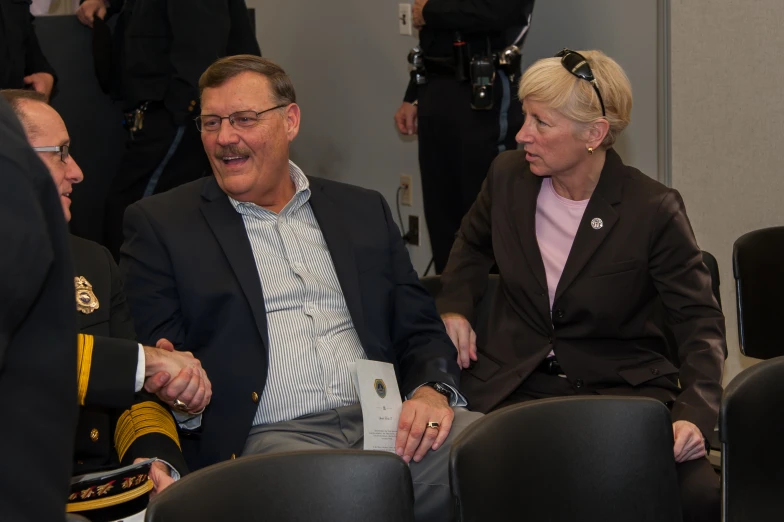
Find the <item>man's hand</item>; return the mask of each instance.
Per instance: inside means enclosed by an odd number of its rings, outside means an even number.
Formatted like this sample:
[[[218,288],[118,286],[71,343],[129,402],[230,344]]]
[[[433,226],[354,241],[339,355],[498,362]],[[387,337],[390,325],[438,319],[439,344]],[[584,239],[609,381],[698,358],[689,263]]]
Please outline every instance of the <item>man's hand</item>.
[[[169,468],[161,462],[156,461],[152,463],[149,475],[155,487],[150,492],[150,499],[154,498],[154,497],[170,485],[176,481],[170,476]],[[147,460],[147,458],[138,458],[134,460],[134,464]]]
[[[408,135],[417,134],[417,106],[408,102],[403,102],[402,104],[395,114],[394,118],[398,130],[401,134]]]
[[[435,451],[443,444],[449,434],[454,417],[454,413],[445,396],[437,392],[429,386],[422,386],[414,394],[412,398],[403,403],[399,421],[396,442],[396,452],[407,464],[413,458],[414,462],[419,462],[431,448]],[[439,429],[426,427],[428,422],[439,422]]]
[[[461,368],[468,368],[472,361],[477,361],[477,356],[476,335],[469,322],[464,316],[454,313],[446,313],[441,315],[441,318],[444,323],[447,333],[458,351],[457,362]]]
[[[36,91],[45,95],[47,100],[50,98],[54,84],[54,78],[50,73],[44,72],[39,72],[24,77],[23,81],[26,85],[30,85]]]
[[[680,463],[700,458],[706,456],[705,442],[702,433],[697,426],[687,421],[681,420],[673,423],[674,445],[674,456],[677,463]]]
[[[415,0],[415,1],[412,7],[412,24],[418,31],[425,25],[425,21],[423,17],[423,9],[428,0]]]
[[[176,351],[171,343],[165,339],[160,339],[154,347],[144,346],[145,356],[145,376],[148,377],[143,388],[149,392],[156,394],[160,399],[168,404],[173,405],[177,399],[187,405],[186,413],[200,413],[209,403],[212,395],[211,384],[199,360],[195,358],[191,352]]]
[[[91,28],[93,27],[93,21],[96,16],[102,19],[105,18],[107,10],[104,0],[85,0],[79,7],[76,13],[77,17],[81,23]]]

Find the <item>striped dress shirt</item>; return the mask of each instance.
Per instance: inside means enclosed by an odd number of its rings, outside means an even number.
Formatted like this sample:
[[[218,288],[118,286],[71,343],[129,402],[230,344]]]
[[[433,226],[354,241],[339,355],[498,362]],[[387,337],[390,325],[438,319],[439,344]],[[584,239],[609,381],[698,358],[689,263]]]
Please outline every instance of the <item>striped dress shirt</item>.
[[[308,179],[293,162],[289,162],[289,172],[296,189],[295,195],[278,214],[251,203],[229,199],[236,211],[241,215],[249,238],[262,287],[268,327],[269,363],[266,385],[259,402],[253,425],[266,424],[289,420],[309,414],[354,404],[359,402],[347,364],[356,360],[367,358],[348,310],[327,245],[309,202],[310,192]]]

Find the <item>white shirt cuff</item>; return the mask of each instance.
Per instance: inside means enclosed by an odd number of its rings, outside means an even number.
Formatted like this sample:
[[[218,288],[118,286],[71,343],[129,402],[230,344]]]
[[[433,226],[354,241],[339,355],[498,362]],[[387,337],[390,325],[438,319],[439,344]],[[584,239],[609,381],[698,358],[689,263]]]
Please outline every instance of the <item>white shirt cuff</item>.
[[[172,409],[171,411],[180,428],[186,430],[193,430],[198,428],[201,426],[202,414],[200,413],[195,415],[187,413]]]
[[[135,388],[135,392],[140,392],[144,384],[145,378],[145,367],[146,361],[144,351],[142,344],[138,344],[138,356],[136,372]]]

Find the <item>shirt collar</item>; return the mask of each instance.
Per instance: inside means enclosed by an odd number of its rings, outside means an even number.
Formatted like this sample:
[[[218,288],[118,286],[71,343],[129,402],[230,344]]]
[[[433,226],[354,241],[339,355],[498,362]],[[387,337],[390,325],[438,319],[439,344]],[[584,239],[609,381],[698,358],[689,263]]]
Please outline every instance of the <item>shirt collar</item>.
[[[290,201],[285,205],[280,214],[288,213],[297,209],[307,202],[310,197],[310,192],[309,181],[303,172],[293,161],[289,160],[289,175],[295,186],[295,193]],[[271,212],[251,202],[240,202],[229,196],[230,201],[235,210],[241,214],[248,210],[257,209],[267,212]]]

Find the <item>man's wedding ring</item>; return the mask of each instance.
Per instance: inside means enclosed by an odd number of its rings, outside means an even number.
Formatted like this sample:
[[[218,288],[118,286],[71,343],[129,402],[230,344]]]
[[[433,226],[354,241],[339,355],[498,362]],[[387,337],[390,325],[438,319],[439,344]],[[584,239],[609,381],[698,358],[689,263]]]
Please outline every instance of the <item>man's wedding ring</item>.
[[[438,422],[431,421],[427,423],[427,427],[429,428],[433,428],[437,430],[439,429],[440,425],[440,423]]]
[[[188,406],[182,401],[178,399],[175,399],[173,403],[173,407],[176,409],[184,412],[188,410]]]

